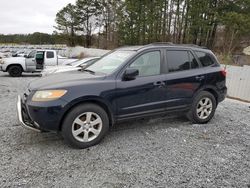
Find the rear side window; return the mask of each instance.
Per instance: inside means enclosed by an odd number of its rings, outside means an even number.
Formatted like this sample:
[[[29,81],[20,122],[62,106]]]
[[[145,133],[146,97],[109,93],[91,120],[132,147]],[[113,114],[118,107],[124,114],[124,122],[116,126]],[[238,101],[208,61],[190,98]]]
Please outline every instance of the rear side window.
[[[46,54],[46,58],[50,59],[48,58],[54,58],[54,52],[48,51]]]
[[[191,52],[189,52],[189,56],[191,65],[190,64],[191,69],[194,69],[199,68],[199,65],[197,61]]]
[[[189,51],[185,51],[171,50],[172,51],[167,51],[167,60],[169,71],[170,72],[183,71],[192,69],[199,68],[199,64],[198,63],[194,57]]]
[[[212,58],[211,59],[210,55],[204,52],[201,52],[197,51],[195,52],[200,61],[204,68],[205,67],[210,66],[214,64],[214,62]]]

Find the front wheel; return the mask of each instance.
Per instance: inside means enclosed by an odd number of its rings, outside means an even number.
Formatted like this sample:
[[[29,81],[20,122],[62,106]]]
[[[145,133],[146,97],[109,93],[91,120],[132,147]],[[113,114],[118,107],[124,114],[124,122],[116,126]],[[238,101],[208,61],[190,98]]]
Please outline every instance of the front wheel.
[[[9,75],[13,77],[20,77],[22,75],[22,71],[23,71],[21,67],[16,65],[14,65],[10,67],[9,66],[8,71]]]
[[[192,105],[190,110],[187,114],[187,118],[194,123],[201,123],[201,124],[209,122],[213,117],[216,109],[216,101],[214,95],[209,92],[205,91],[202,91],[195,97]]]
[[[108,116],[104,109],[97,105],[93,104],[82,104],[72,109],[67,115],[63,123],[62,128],[62,134],[64,138],[71,146],[82,149],[85,148],[98,144],[104,137],[106,134],[109,128],[109,121]]]

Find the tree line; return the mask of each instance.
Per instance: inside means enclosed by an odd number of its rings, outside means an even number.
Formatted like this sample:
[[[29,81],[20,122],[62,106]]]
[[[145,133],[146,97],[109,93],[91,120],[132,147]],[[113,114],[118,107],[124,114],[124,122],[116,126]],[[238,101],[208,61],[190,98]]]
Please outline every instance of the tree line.
[[[1,35],[0,33],[0,43],[6,43],[11,44],[9,43],[26,44],[48,44],[63,44],[67,43],[67,40],[65,35],[59,34],[55,32],[52,34],[42,33],[36,32],[32,34],[17,34]]]
[[[87,47],[113,48],[124,45],[137,45],[146,44],[154,42],[162,42],[185,43],[193,44],[215,48],[216,44],[220,43],[219,47],[223,52],[228,53],[232,52],[239,43],[241,38],[245,37],[249,37],[250,29],[250,0],[135,0],[76,0],[76,4],[69,4],[64,7],[57,13],[56,18],[55,33],[47,38],[54,43],[66,43],[71,46],[80,45]],[[39,38],[35,38],[32,42],[39,42]]]
[[[104,47],[126,45],[132,45],[145,44],[153,42],[159,42],[188,43],[206,46],[210,48],[214,47],[216,38],[216,34],[219,30],[224,31],[222,44],[224,51],[231,52],[235,47],[239,38],[248,35],[250,31],[250,0],[136,0],[125,0],[121,1],[115,0],[77,0],[75,5],[69,4],[57,13],[56,17],[57,29],[68,36],[69,44],[76,45],[75,36],[80,35],[84,36],[83,45],[87,47],[92,46],[92,39],[94,35],[99,36],[95,39],[98,43],[104,43]]]

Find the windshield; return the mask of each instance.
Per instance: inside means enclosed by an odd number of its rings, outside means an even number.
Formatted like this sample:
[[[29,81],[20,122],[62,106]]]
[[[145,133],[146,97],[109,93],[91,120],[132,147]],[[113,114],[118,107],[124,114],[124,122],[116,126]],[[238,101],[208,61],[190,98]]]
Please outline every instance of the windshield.
[[[98,59],[100,58],[85,58],[87,59],[77,60],[66,64],[66,65],[75,67],[80,66],[84,64],[88,65],[91,64]]]
[[[114,71],[115,70],[125,61],[133,54],[136,52],[132,51],[127,51],[117,50],[105,56],[99,60],[94,63],[94,64],[89,66],[87,69],[90,71],[102,73],[108,74]]]

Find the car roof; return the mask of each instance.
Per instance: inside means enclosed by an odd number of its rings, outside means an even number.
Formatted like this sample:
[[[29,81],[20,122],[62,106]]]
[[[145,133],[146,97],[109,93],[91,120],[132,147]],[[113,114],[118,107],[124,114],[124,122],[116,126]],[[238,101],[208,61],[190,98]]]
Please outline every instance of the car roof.
[[[201,51],[210,52],[210,51],[207,47],[195,45],[193,44],[175,44],[167,42],[156,42],[158,43],[153,43],[146,45],[130,46],[126,46],[118,48],[118,50],[138,51],[148,49],[162,47],[171,48],[188,49],[196,50]]]

